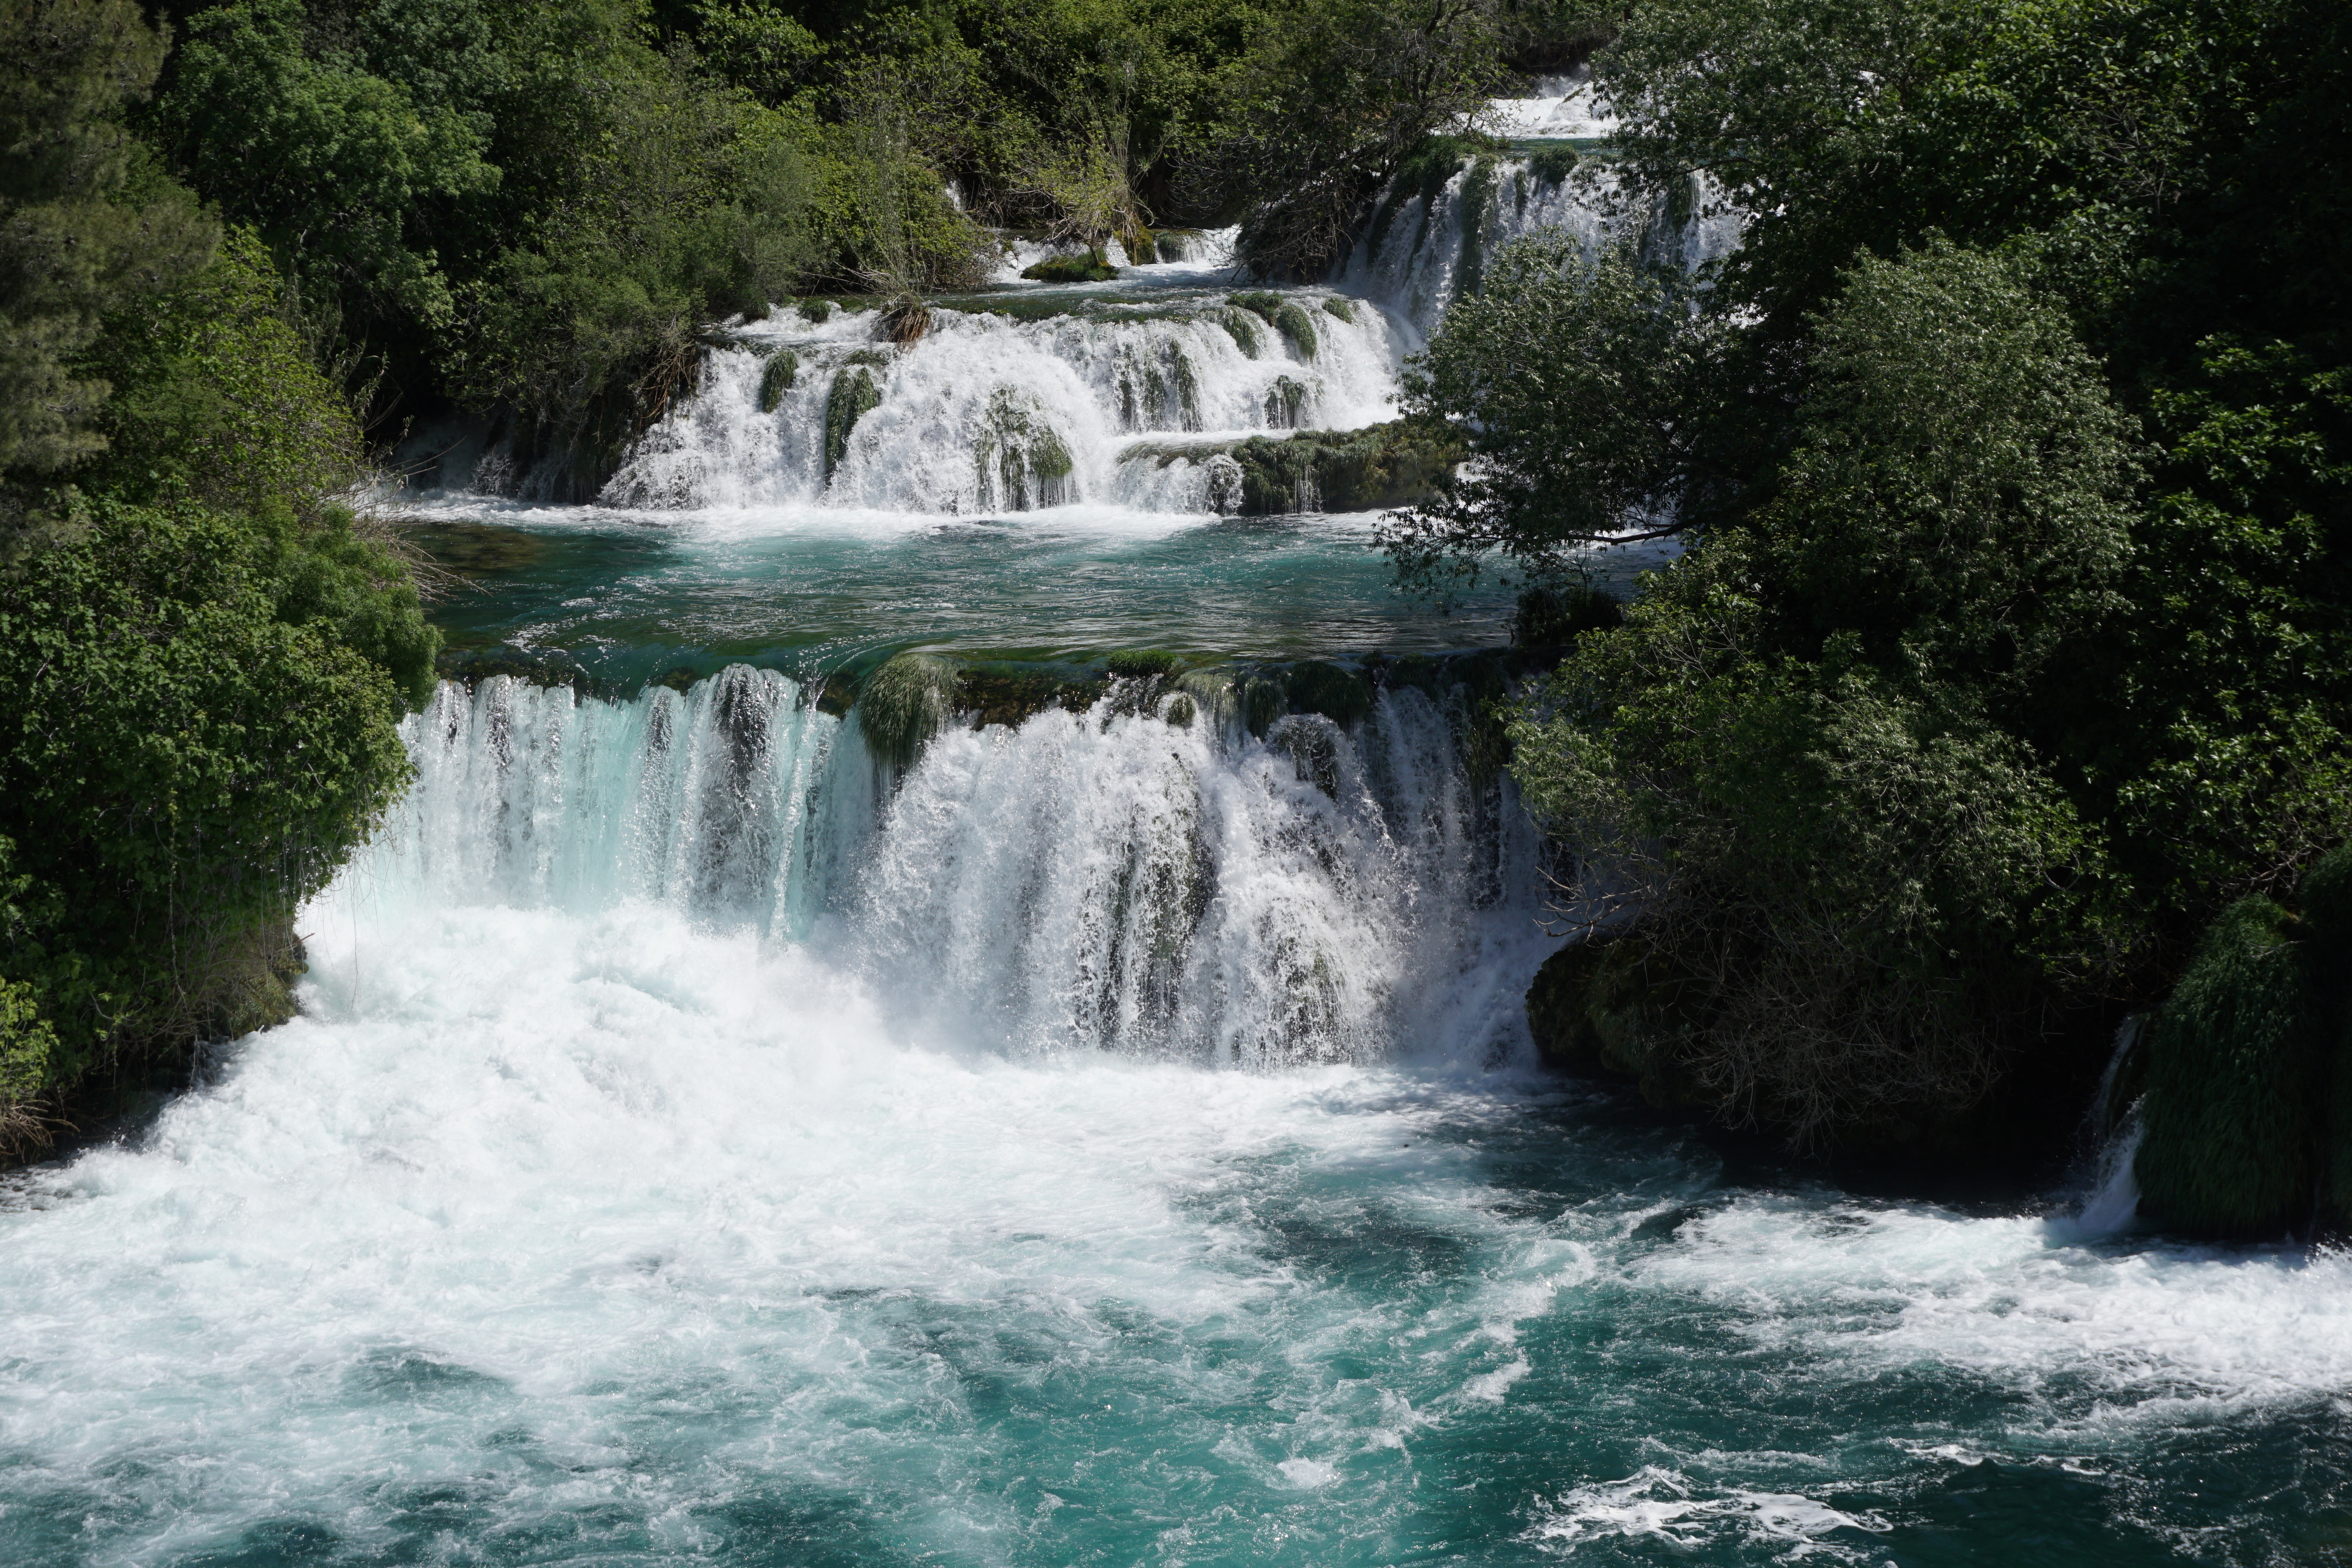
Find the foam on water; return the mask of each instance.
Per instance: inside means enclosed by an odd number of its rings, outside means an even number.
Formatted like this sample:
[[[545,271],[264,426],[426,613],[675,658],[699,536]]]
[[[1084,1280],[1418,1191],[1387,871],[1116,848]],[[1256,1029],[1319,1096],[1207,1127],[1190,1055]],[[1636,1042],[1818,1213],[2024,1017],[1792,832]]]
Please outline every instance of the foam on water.
[[[2352,1381],[2352,1262],[2336,1254],[2079,1239],[2051,1220],[1728,1183],[1717,1159],[1622,1103],[1487,1066],[1542,944],[1502,873],[1533,866],[1480,812],[1437,716],[1396,695],[1353,732],[1248,736],[1104,709],[940,737],[898,786],[781,676],[744,673],[615,706],[492,681],[412,722],[421,786],[380,842],[304,914],[311,962],[297,1021],[234,1045],[139,1138],[12,1181],[0,1222],[0,1559],[25,1563],[1218,1563],[1949,1561],[2029,1538],[2059,1560],[2273,1562],[2328,1541]],[[1298,1002],[1306,947],[1321,952],[1319,1014]],[[1186,861],[1209,867],[1205,899],[1181,892]]]
[[[902,350],[874,342],[874,312],[842,313],[820,328],[785,317],[741,329],[738,344],[708,352],[698,391],[638,442],[601,497],[610,505],[643,507],[822,505],[920,514],[1017,511],[1088,500],[1176,513],[1213,511],[1205,473],[1172,486],[1161,464],[1126,460],[1139,437],[1219,439],[1294,428],[1353,429],[1392,417],[1399,349],[1385,317],[1367,307],[1348,321],[1319,309],[1319,291],[1295,296],[1312,313],[1313,351],[1215,296],[1165,289],[1165,302],[1143,308],[1110,306],[1031,320],[940,308],[926,336]],[[826,461],[827,405],[837,376],[864,373],[875,383],[879,402],[856,423],[835,465]],[[797,376],[772,412],[761,412],[760,385],[771,354],[799,355]]]

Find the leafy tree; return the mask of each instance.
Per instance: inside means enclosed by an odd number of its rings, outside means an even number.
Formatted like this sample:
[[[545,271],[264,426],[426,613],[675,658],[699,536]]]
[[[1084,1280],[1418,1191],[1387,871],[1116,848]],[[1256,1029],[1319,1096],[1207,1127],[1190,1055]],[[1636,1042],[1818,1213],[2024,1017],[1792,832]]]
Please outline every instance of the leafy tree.
[[[2055,1022],[2045,998],[2109,980],[2124,943],[2101,836],[2012,722],[2049,681],[2055,649],[2114,611],[2135,473],[2127,426],[2062,316],[2028,288],[2017,261],[1939,244],[1892,262],[1863,260],[1814,328],[1814,381],[1770,504],[1707,535],[1648,584],[1619,629],[1592,631],[1514,721],[1515,771],[1532,807],[1588,851],[1586,892],[1634,911],[1614,962],[1672,977],[1673,999],[1640,1026],[1654,1071],[1717,1114],[1766,1124],[1800,1142],[1886,1132],[1964,1111]]]
[[[123,104],[146,94],[163,59],[163,41],[128,0],[22,0],[0,15],[0,471],[51,472],[101,447],[97,415],[109,390],[104,380],[74,367],[108,309],[170,285],[205,259],[214,233],[183,195],[154,182],[121,118]]]
[[[393,727],[402,696],[386,672],[353,644],[333,613],[309,615],[292,584],[311,550],[305,541],[190,505],[155,510],[98,502],[85,538],[45,551],[0,589],[0,676],[15,695],[0,726],[0,838],[15,842],[15,921],[0,936],[0,968],[21,1010],[27,993],[56,1042],[40,1068],[42,1090],[68,1082],[109,1054],[173,1044],[201,1030],[255,1027],[256,955],[283,961],[285,920],[360,841],[404,780],[405,761]]]
[[[1583,553],[1601,541],[1666,536],[1684,528],[1697,442],[1720,366],[1723,332],[1711,318],[1693,312],[1678,278],[1643,268],[1628,247],[1587,257],[1574,238],[1556,231],[1518,240],[1497,254],[1483,291],[1457,299],[1427,351],[1408,365],[1403,384],[1407,416],[1458,434],[1474,462],[1440,484],[1434,498],[1383,522],[1383,538],[1404,582],[1436,593],[1476,574],[1491,551],[1539,582],[1575,573]]]

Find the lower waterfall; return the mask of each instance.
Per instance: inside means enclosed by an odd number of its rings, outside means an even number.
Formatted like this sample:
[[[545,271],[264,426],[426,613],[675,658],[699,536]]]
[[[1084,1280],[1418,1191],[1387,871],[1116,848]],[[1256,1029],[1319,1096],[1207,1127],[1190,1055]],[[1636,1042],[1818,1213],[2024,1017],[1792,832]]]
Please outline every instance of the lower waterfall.
[[[823,713],[788,676],[739,665],[683,693],[658,686],[617,704],[495,676],[474,689],[451,682],[407,728],[418,781],[337,894],[415,908],[495,904],[591,915],[635,902],[658,905],[711,930],[802,941],[867,978],[901,1022],[925,1035],[1027,1054],[1087,1050],[1250,1066],[1386,1060],[1401,1039],[1443,1037],[1480,1061],[1509,1060],[1525,1043],[1520,996],[1542,954],[1540,841],[1501,779],[1473,783],[1444,712],[1419,689],[1385,690],[1355,727],[1307,713],[1279,717],[1262,739],[1181,697],[1185,723],[1104,699],[1084,714],[1048,709],[1013,729],[949,727],[892,788],[849,721]]]

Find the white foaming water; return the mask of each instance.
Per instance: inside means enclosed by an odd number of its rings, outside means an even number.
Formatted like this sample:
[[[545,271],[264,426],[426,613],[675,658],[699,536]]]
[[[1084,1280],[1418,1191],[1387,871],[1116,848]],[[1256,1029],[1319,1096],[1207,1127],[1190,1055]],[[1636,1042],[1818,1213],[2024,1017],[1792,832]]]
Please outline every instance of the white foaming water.
[[[1679,213],[1626,198],[1613,172],[1580,168],[1563,176],[1528,155],[1516,153],[1468,160],[1431,195],[1395,191],[1386,198],[1339,271],[1335,286],[1378,301],[1423,336],[1434,332],[1451,303],[1482,274],[1486,263],[1505,245],[1541,229],[1559,229],[1577,240],[1589,255],[1629,234],[1640,238],[1647,253],[1695,274],[1737,247],[1745,222],[1739,214],[1714,203],[1707,182],[1695,175],[1677,204]]]
[[[1392,417],[1400,350],[1381,311],[1360,308],[1346,320],[1321,308],[1321,293],[1286,296],[1309,314],[1313,349],[1222,300],[1170,292],[1164,305],[1092,307],[1033,321],[940,308],[926,336],[903,350],[874,342],[875,312],[844,313],[819,329],[783,319],[742,329],[737,345],[708,351],[699,391],[639,440],[601,496],[605,505],[670,507],[818,504],[934,515],[1003,511],[1108,499],[1149,511],[1213,511],[1204,466],[1184,463],[1176,476],[1153,457],[1126,460],[1139,440],[1213,440],[1298,428],[1354,429]],[[869,379],[879,401],[856,422],[835,464],[827,466],[827,408],[839,377]],[[797,355],[796,376],[772,413],[760,411],[761,376],[775,352]]]

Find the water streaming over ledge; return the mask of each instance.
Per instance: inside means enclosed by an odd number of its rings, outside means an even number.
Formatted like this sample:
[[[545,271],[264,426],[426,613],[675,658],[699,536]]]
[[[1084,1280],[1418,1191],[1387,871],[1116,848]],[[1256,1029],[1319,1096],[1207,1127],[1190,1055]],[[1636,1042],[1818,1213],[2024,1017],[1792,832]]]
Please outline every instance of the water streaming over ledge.
[[[634,902],[658,905],[710,929],[813,943],[871,981],[898,1021],[925,1037],[1035,1056],[1081,1050],[1253,1067],[1387,1060],[1403,1040],[1441,1038],[1475,1061],[1506,1061],[1525,1050],[1519,996],[1542,953],[1540,841],[1503,779],[1473,782],[1459,757],[1452,717],[1419,689],[1388,689],[1352,727],[1310,713],[1279,717],[1260,739],[1181,694],[1159,695],[1139,713],[1133,685],[1077,714],[1052,708],[1013,729],[949,727],[899,781],[869,757],[857,725],[818,711],[792,679],[740,665],[682,694],[658,685],[619,704],[498,676],[473,689],[449,683],[407,728],[418,781],[346,881],[415,909],[491,904],[591,915]]]

